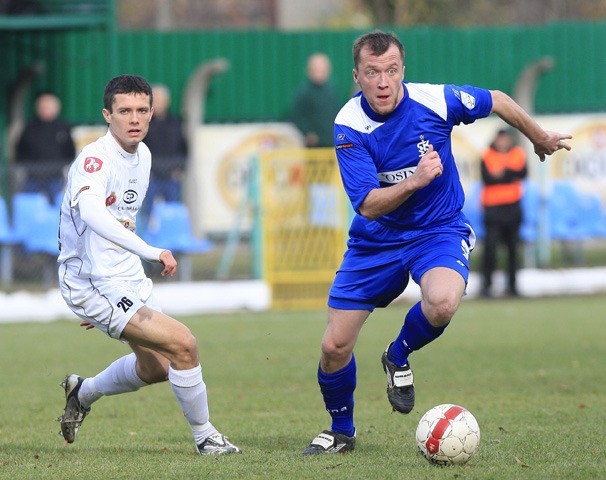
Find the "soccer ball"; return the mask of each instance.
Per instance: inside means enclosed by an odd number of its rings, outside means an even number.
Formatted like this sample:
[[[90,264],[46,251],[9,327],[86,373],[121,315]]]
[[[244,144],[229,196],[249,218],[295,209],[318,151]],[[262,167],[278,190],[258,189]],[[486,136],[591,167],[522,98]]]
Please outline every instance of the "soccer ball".
[[[480,440],[480,431],[478,423],[474,416],[465,408],[457,405],[449,404],[442,404],[432,408],[425,413],[420,420],[416,430],[416,441],[420,451],[430,462],[442,465],[457,464],[462,464],[466,462],[474,455],[478,448]]]

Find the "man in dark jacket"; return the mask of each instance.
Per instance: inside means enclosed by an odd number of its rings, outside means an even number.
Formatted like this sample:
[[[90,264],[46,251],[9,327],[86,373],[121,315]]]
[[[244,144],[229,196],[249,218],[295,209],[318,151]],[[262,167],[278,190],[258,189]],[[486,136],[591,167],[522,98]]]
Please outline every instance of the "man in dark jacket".
[[[36,118],[27,123],[17,143],[15,162],[24,167],[27,176],[25,182],[20,190],[24,192],[41,192],[48,196],[51,202],[56,203],[58,195],[62,192],[64,185],[64,168],[75,159],[75,148],[71,133],[71,125],[60,118],[61,101],[53,92],[43,92],[37,95],[35,102],[35,108]]]
[[[187,144],[184,134],[181,120],[169,111],[171,99],[169,89],[163,85],[153,85],[154,114],[149,127],[149,131],[144,141],[152,153],[154,160],[152,166],[150,183],[147,195],[151,203],[159,197],[166,201],[181,201],[182,180],[187,158]]]
[[[331,64],[329,58],[324,53],[315,53],[309,57],[307,65],[307,81],[300,87],[295,96],[292,108],[291,119],[304,136],[306,147],[333,147],[333,136],[334,120],[341,106],[342,100],[329,80],[331,72]]]

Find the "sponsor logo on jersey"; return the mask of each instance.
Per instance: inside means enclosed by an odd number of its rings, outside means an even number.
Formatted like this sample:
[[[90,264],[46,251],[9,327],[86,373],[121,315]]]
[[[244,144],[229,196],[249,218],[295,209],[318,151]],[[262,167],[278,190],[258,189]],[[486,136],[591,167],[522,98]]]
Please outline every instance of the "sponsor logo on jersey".
[[[394,171],[386,172],[378,172],[378,178],[379,182],[394,184],[398,183],[411,176],[415,171],[417,167],[416,166],[412,167],[409,167]]]
[[[84,162],[84,170],[88,173],[93,173],[98,171],[102,168],[103,162],[102,160],[95,157],[87,157]]]
[[[476,99],[471,95],[467,93],[462,91],[461,94],[461,101],[466,108],[470,110],[471,110],[475,107]]]
[[[115,203],[117,198],[116,197],[115,192],[113,192],[106,198],[105,202],[106,206],[110,206],[114,204]]]
[[[342,149],[353,148],[354,146],[354,144],[350,142],[350,143],[341,144],[336,146],[335,149],[338,150]]]
[[[123,199],[126,204],[131,204],[135,202],[138,198],[138,194],[136,191],[132,190],[128,190],[124,192]]]

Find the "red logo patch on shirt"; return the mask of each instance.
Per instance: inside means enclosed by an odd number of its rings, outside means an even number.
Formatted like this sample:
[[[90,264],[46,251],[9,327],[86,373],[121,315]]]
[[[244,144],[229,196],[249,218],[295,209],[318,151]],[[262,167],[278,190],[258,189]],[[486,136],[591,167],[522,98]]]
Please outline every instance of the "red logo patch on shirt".
[[[106,206],[110,206],[116,202],[116,196],[114,192],[113,192],[107,197],[105,202]]]
[[[88,173],[93,173],[99,171],[102,167],[103,163],[102,160],[95,157],[88,157],[85,159],[84,166],[84,170]]]

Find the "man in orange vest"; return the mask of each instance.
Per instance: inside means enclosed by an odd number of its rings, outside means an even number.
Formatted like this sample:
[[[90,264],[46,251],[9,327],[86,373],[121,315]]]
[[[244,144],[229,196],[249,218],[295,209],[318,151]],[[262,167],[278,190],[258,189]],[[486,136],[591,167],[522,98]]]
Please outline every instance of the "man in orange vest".
[[[482,203],[484,210],[485,240],[484,247],[482,296],[491,297],[492,274],[495,269],[497,248],[499,243],[504,243],[508,252],[507,270],[508,274],[507,294],[514,296],[519,296],[516,284],[517,256],[517,247],[519,239],[519,231],[522,220],[521,198],[523,194],[522,181],[527,176],[526,155],[524,150],[515,144],[512,134],[509,130],[499,130],[491,145],[482,154],[481,169],[482,179],[484,186],[482,193]]]

